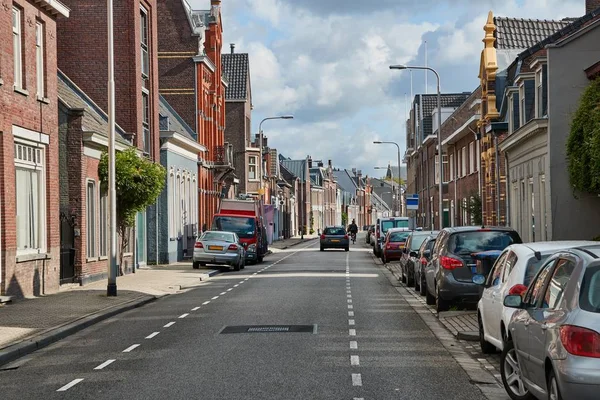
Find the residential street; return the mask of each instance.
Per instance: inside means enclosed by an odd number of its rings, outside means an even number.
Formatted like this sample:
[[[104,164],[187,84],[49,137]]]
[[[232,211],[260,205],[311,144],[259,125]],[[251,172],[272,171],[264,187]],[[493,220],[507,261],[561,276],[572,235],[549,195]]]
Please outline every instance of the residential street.
[[[182,294],[168,296],[147,305],[116,316],[22,359],[17,369],[0,371],[3,399],[71,398],[184,399],[191,398],[214,399],[461,399],[484,399],[479,389],[469,383],[468,376],[386,277],[382,266],[376,266],[367,247],[359,239],[350,252],[338,251],[319,252],[318,243],[312,242],[276,252],[266,258],[265,263],[237,272],[224,273],[210,280],[206,285]],[[224,328],[243,325],[284,326],[301,325],[305,332],[265,332],[223,333]]]

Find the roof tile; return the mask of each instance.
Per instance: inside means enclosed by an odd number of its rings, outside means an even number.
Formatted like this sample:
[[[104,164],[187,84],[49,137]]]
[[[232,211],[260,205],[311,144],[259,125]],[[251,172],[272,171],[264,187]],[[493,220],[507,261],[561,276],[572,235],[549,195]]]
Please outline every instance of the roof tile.
[[[245,53],[232,53],[228,54],[222,54],[222,65],[224,73],[229,81],[229,85],[226,90],[226,100],[244,100],[248,99],[249,95],[247,92],[247,85],[249,74],[249,56]]]

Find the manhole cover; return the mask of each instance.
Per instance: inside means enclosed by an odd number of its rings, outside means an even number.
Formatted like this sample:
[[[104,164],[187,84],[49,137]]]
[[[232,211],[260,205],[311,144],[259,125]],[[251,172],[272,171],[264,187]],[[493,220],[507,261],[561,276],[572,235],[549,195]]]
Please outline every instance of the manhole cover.
[[[246,333],[310,333],[317,334],[317,325],[244,325],[242,326],[227,326],[219,333],[223,334]]]

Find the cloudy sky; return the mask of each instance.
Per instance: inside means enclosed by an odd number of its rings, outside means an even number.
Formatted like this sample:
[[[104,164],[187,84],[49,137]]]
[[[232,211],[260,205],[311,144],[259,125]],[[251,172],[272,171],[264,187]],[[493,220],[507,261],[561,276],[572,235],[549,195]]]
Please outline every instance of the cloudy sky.
[[[373,145],[372,140],[386,140],[399,142],[403,154],[405,147],[406,98],[410,97],[410,72],[389,71],[389,64],[424,65],[426,47],[429,65],[440,72],[443,92],[470,92],[476,88],[484,24],[490,9],[497,16],[546,19],[582,16],[585,10],[585,0],[243,0],[222,0],[225,52],[229,50],[229,43],[236,43],[236,52],[249,53],[253,96],[253,132],[257,132],[260,120],[267,116],[293,113],[295,120],[270,121],[262,125],[271,146],[287,157],[300,158],[310,155],[315,159],[332,160],[335,167],[362,169],[365,174],[380,176],[382,171],[374,171],[374,166],[396,163],[396,150],[394,146]],[[425,76],[423,71],[413,71],[413,93],[425,93]],[[208,9],[209,0],[189,0],[195,8]],[[435,77],[429,76],[427,83],[429,93],[435,92]]]

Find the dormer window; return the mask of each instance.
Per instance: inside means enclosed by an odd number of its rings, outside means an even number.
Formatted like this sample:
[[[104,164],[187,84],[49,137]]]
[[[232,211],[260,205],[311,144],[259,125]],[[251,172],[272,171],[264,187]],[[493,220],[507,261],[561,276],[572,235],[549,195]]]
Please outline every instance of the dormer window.
[[[536,72],[535,79],[536,90],[535,94],[536,114],[536,118],[543,118],[547,116],[547,88],[546,84],[547,70],[547,65],[543,64]]]
[[[526,106],[525,87],[522,83],[519,87],[519,108],[520,126],[524,125],[527,121],[526,120]]]

